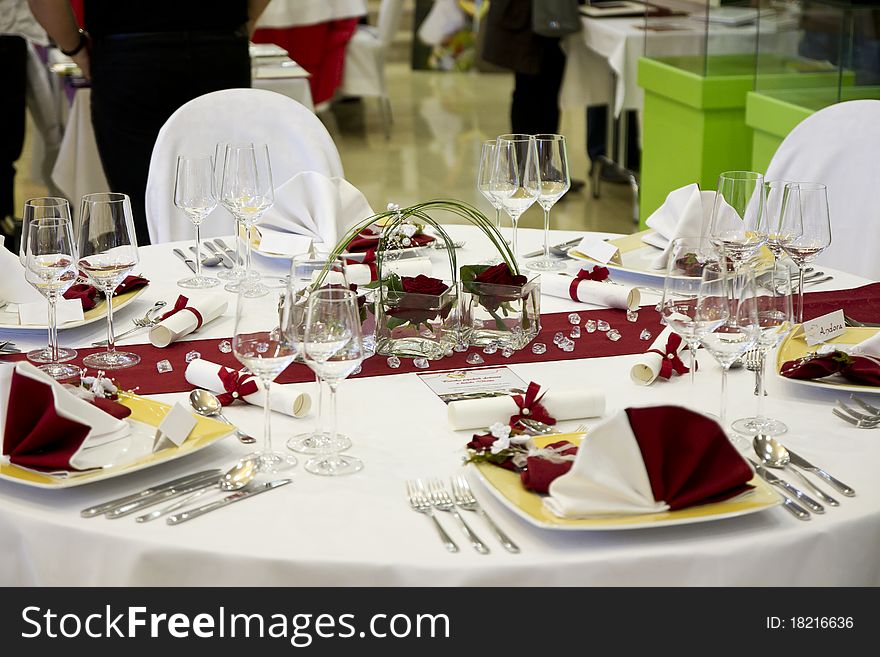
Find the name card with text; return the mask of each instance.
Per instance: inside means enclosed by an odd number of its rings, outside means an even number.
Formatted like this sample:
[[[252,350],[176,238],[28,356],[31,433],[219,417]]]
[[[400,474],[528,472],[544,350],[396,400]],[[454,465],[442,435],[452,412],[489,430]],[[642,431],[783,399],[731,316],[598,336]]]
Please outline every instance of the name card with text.
[[[842,309],[833,312],[805,322],[803,324],[804,333],[807,344],[811,346],[826,342],[842,334],[845,330],[844,314]]]

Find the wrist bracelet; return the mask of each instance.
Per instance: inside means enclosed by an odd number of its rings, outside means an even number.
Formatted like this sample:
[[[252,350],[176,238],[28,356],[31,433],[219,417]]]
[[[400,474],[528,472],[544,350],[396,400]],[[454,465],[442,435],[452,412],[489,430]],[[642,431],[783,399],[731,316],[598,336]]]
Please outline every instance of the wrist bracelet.
[[[73,56],[79,53],[86,45],[88,41],[88,34],[82,29],[78,29],[79,38],[79,42],[75,48],[71,50],[65,50],[59,47],[61,53],[67,56]]]

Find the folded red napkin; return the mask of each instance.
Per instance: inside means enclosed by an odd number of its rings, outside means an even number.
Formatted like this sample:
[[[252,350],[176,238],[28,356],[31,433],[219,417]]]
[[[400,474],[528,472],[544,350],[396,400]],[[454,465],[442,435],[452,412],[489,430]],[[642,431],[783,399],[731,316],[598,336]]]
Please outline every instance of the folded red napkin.
[[[565,474],[572,468],[573,461],[564,461],[538,456],[528,456],[526,468],[520,474],[521,480],[525,488],[541,494],[546,494],[551,483],[557,478]],[[560,441],[547,445],[545,449],[555,449],[560,455],[569,456],[577,455],[578,447],[567,441]]]
[[[84,311],[92,309],[97,303],[98,290],[93,286],[86,284],[77,284],[72,286],[63,294],[64,298],[70,300],[75,299],[79,299],[82,305]],[[114,293],[114,296],[140,288],[149,284],[149,280],[139,276],[129,275],[117,287]]]
[[[355,261],[364,264],[375,261],[375,252],[381,232],[381,229],[372,226],[365,229],[356,237],[351,241],[347,247],[347,252],[352,253],[365,253],[363,259],[359,258]],[[428,245],[436,240],[432,235],[422,234],[413,235],[410,239],[411,243],[408,248],[413,248]]]
[[[822,378],[837,374],[854,383],[873,386],[880,386],[880,361],[870,356],[853,355],[840,351],[834,351],[826,354],[815,353],[806,357],[785,362],[780,369],[780,374],[788,378],[809,380]]]

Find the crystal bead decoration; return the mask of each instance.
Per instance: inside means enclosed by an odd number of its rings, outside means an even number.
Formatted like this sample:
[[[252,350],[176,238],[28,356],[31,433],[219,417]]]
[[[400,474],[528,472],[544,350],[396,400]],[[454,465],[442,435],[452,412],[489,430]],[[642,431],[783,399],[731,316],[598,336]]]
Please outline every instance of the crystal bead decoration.
[[[579,314],[575,313],[572,313],[568,315],[568,320],[570,324],[575,325],[579,325],[581,321],[581,318]]]
[[[580,338],[581,336],[581,330],[580,326],[573,326],[570,332],[569,337],[572,338]]]
[[[400,367],[401,363],[400,359],[396,356],[389,356],[386,361],[389,367],[393,369],[396,369]]]
[[[225,353],[232,353],[232,347],[231,343],[227,340],[223,340],[218,344],[218,348],[220,352]]]
[[[197,351],[194,350],[189,352],[185,356],[185,360],[188,364],[194,360],[201,358],[201,354]]]
[[[627,310],[626,315],[626,317],[627,321],[632,322],[636,322],[638,319],[638,312],[633,310]]]
[[[640,337],[640,340],[645,341],[651,340],[652,336],[651,332],[649,330],[645,329],[640,333],[639,339]]]
[[[463,342],[458,342],[453,348],[455,352],[461,353],[465,352],[469,349],[469,345],[467,343]]]
[[[506,347],[501,351],[502,355],[504,358],[508,358],[512,357],[515,353],[514,349],[510,347]]]
[[[359,364],[352,372],[350,376],[353,376],[361,373],[362,371],[362,365]]]
[[[486,344],[483,349],[483,353],[489,355],[496,353],[498,350],[498,346],[496,342],[491,342]]]
[[[607,331],[611,328],[609,323],[607,321],[603,320],[598,320],[597,325],[597,330],[602,332],[606,332]]]
[[[466,359],[466,362],[472,365],[477,365],[481,364],[485,362],[483,358],[477,353],[470,353]]]
[[[416,358],[413,360],[413,364],[416,368],[423,369],[427,369],[429,366],[429,361],[425,358]]]
[[[544,354],[547,348],[544,343],[534,343],[532,346],[532,352],[537,355]]]
[[[587,320],[584,325],[584,327],[587,333],[594,333],[597,329],[597,325],[596,321],[592,320]]]
[[[615,342],[621,339],[621,335],[617,329],[611,329],[607,331],[606,336],[608,339]]]
[[[553,340],[554,344],[559,345],[565,338],[564,334],[560,331],[555,333],[554,336]]]
[[[156,368],[159,373],[165,373],[173,371],[173,367],[169,361],[165,359],[156,362]]]

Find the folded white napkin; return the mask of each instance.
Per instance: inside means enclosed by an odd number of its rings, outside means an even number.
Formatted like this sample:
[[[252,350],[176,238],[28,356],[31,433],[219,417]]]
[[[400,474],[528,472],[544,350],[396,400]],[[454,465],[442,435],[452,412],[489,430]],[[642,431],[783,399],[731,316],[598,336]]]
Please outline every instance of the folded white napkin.
[[[48,322],[48,303],[44,297],[40,301],[17,304],[20,325],[35,325],[46,326]],[[56,302],[56,317],[58,326],[71,322],[83,321],[84,317],[82,302],[78,299],[67,300],[60,297]]]
[[[432,264],[430,258],[421,256],[412,258],[402,258],[395,260],[383,260],[383,275],[393,272],[399,276],[414,277],[419,275],[432,276]],[[369,265],[363,264],[347,264],[346,269],[346,275],[350,283],[354,283],[358,285],[366,285],[372,281],[372,273]]]
[[[288,255],[295,255],[306,252],[312,243],[323,245],[320,251],[329,252],[350,226],[375,214],[364,196],[356,187],[340,177],[330,178],[314,171],[305,171],[294,176],[276,188],[273,207],[264,214],[258,225],[261,236],[260,251]]]
[[[855,345],[851,349],[851,354],[865,356],[876,358],[880,358],[880,330],[875,335]]]
[[[152,345],[161,348],[199,329],[198,317],[192,312],[184,309],[173,314],[151,328],[149,338]],[[186,305],[196,310],[201,316],[203,326],[223,315],[228,307],[226,298],[218,295],[210,294],[202,296],[188,298]]]
[[[593,429],[578,450],[577,457],[571,469],[551,483],[548,497],[543,500],[549,510],[559,516],[569,518],[591,516],[652,513],[668,510],[668,504],[654,500],[650,479],[639,447],[625,411],[620,411]]]
[[[271,387],[270,402],[270,409],[297,418],[305,416],[311,408],[311,397],[306,393],[298,392],[290,386],[276,384]],[[229,370],[221,365],[202,359],[195,359],[188,364],[185,373],[186,380],[191,384],[218,394],[222,394],[226,391],[220,376],[221,370]],[[263,407],[265,404],[265,389],[257,376],[250,375],[257,387],[257,391],[242,398],[245,402]]]
[[[662,249],[662,252],[652,260],[653,269],[666,269],[671,242],[678,237],[701,237],[711,217],[716,192],[712,191],[700,191],[698,184],[691,184],[670,192],[664,202],[646,221],[646,225],[656,231],[643,237],[644,242]]]
[[[0,236],[0,278],[0,300],[12,304],[22,304],[36,302],[40,302],[45,306],[45,299],[37,290],[26,281],[25,270],[17,256],[4,247],[4,237]],[[44,313],[43,322],[45,324],[46,318]]]
[[[463,400],[450,402],[447,407],[448,420],[453,430],[461,430],[487,427],[497,422],[505,422],[513,415],[519,412],[519,408],[509,395],[481,399]],[[550,390],[539,400],[550,415],[559,421],[601,416],[605,410],[605,394],[600,390],[592,389],[563,390]]]
[[[626,286],[603,281],[582,280],[577,283],[576,294],[577,300],[581,302],[606,307],[635,310],[640,305],[640,292],[636,287]],[[542,293],[561,298],[571,299],[570,291],[574,277],[566,275],[547,275],[541,277],[541,289]]]
[[[655,339],[646,352],[639,357],[639,361],[631,367],[631,378],[635,383],[643,385],[649,385],[653,383],[659,375],[664,359],[661,354],[665,352],[666,346],[669,339],[674,333],[672,329],[667,326]],[[678,353],[687,348],[687,344],[683,339],[677,350]],[[653,349],[662,353],[651,353]]]

